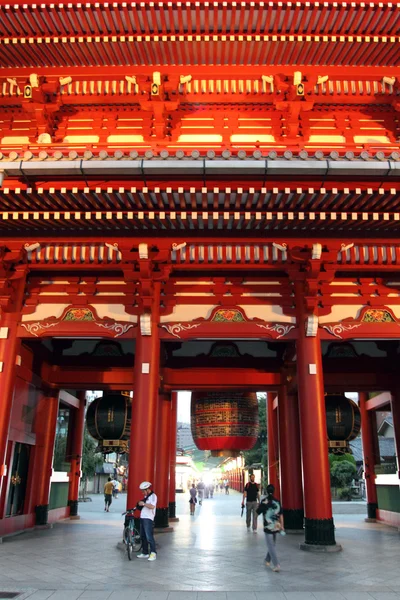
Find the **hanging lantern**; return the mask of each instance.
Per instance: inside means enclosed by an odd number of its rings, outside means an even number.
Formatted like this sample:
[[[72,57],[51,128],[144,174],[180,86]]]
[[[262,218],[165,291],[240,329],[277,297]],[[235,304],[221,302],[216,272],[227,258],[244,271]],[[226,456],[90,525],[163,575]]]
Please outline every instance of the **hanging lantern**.
[[[349,451],[349,441],[353,440],[360,433],[361,420],[360,411],[358,405],[353,401],[342,394],[330,394],[325,396],[327,432],[329,452],[334,453],[344,453]]]
[[[241,450],[249,450],[255,445],[259,431],[258,403],[256,393],[250,392],[220,391],[222,392],[193,392],[191,403],[191,423],[192,433],[196,446],[201,450],[210,450],[213,456],[238,456]]]
[[[131,400],[129,392],[107,392],[103,396],[96,399],[88,406],[86,417],[86,422],[89,433],[95,439],[99,441],[98,450],[105,454],[113,452],[122,454],[128,451],[128,446],[131,427]]]

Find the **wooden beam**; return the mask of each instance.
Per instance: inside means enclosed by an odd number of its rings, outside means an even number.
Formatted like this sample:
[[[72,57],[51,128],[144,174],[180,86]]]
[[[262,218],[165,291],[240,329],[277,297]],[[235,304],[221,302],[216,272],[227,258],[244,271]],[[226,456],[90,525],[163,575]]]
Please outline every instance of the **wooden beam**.
[[[60,390],[59,397],[60,402],[61,402],[75,408],[79,408],[80,404],[80,400],[65,390]]]
[[[366,402],[366,410],[381,410],[386,406],[390,411],[390,404],[392,397],[390,392],[383,392],[372,398]]]

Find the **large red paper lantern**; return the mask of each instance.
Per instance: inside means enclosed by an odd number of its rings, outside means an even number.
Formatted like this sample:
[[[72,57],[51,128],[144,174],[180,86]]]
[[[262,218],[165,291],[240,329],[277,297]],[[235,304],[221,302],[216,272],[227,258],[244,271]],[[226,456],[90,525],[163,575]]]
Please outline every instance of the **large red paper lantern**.
[[[252,392],[228,391],[215,392],[193,392],[191,404],[191,423],[193,439],[197,447],[201,450],[210,450],[213,456],[237,456],[241,450],[250,450],[256,443],[259,431],[258,403],[256,393]]]

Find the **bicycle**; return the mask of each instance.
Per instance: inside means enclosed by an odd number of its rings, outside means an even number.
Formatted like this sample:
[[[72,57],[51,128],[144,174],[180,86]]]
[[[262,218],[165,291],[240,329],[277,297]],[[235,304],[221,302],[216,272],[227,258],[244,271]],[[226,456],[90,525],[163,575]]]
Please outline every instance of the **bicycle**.
[[[123,541],[126,545],[126,548],[129,561],[132,559],[132,553],[135,552],[140,551],[141,547],[141,539],[139,531],[135,527],[135,520],[134,513],[135,509],[129,509],[121,515],[125,515],[125,519],[123,535]]]

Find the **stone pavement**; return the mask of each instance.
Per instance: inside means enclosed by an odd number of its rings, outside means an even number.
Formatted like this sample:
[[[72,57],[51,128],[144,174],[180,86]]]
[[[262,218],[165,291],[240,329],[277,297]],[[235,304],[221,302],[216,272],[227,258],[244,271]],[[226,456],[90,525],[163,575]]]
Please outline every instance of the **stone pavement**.
[[[113,502],[111,513],[103,513],[102,496],[93,496],[93,503],[80,504],[81,521],[60,521],[53,529],[29,532],[6,540],[0,547],[0,592],[20,591],[19,600],[212,600],[400,600],[400,536],[397,530],[382,525],[364,523],[365,504],[355,505],[351,509],[363,510],[364,514],[337,514],[335,518],[337,541],[343,545],[343,552],[321,555],[299,551],[298,544],[303,538],[299,535],[278,536],[278,551],[283,571],[274,573],[264,565],[265,542],[262,530],[256,535],[247,532],[244,519],[240,517],[241,496],[234,491],[228,496],[217,494],[196,509],[196,516],[190,518],[188,496],[177,496],[177,512],[181,522],[174,524],[174,532],[157,535],[158,559],[152,563],[134,558],[130,563],[124,552],[116,547],[121,538],[125,496]]]

